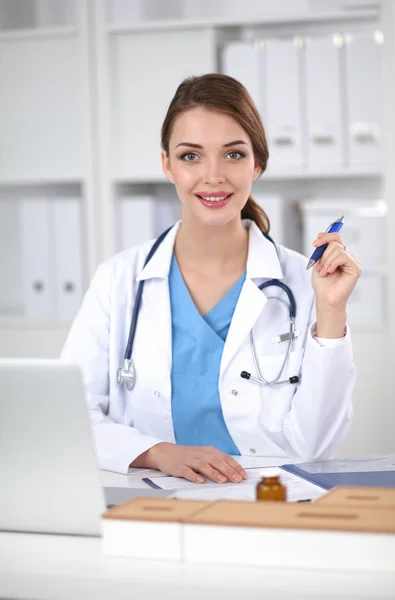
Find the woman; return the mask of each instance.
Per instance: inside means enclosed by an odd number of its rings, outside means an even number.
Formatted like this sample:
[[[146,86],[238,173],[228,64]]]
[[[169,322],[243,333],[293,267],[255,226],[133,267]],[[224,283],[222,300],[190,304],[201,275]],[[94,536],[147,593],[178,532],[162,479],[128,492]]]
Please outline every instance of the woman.
[[[350,337],[346,324],[346,304],[362,270],[356,259],[346,251],[339,234],[319,234],[312,246],[329,245],[311,272],[306,270],[306,259],[294,251],[275,245],[265,235],[269,230],[269,218],[250,196],[251,185],[267,167],[268,151],[265,134],[258,112],[243,85],[228,76],[211,74],[184,80],[175,93],[162,127],[162,165],[167,178],[173,183],[182,204],[182,220],[170,230],[147,265],[143,266],[153,240],[117,255],[99,267],[73,325],[63,352],[63,358],[78,363],[83,373],[100,466],[105,469],[126,473],[130,466],[152,468],[199,483],[205,476],[217,482],[240,481],[247,475],[232,455],[251,454],[316,459],[333,455],[346,434],[352,415],[351,397],[355,376]],[[278,335],[289,332],[289,301],[283,290],[273,286],[261,291],[258,286],[273,278],[290,287],[296,299],[296,334],[280,378],[286,383],[265,385],[240,377],[243,369],[258,377],[252,354],[252,338],[263,377],[270,382],[278,377],[287,354],[287,343],[279,343]],[[133,348],[136,382],[132,392],[117,384],[117,371],[124,359],[138,282],[145,281]]]

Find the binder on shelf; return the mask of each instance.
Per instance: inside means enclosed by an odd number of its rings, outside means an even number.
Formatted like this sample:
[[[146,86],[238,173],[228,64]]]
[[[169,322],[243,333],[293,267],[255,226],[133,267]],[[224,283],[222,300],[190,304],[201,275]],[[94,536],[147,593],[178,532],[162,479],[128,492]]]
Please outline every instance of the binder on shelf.
[[[154,238],[155,234],[154,219],[155,221],[155,199],[151,196],[132,195],[122,198],[119,202],[119,228],[119,250],[127,249]]]
[[[50,218],[50,208],[48,199],[32,198],[19,200],[19,215],[23,286],[25,316],[29,319],[41,321],[54,317],[54,287],[51,280],[51,259],[52,253],[50,230],[51,225]]]
[[[226,45],[222,54],[222,72],[236,79],[242,83],[249,93],[258,109],[263,117],[265,111],[263,103],[264,98],[263,91],[263,87],[265,84],[265,69],[263,53],[263,49],[253,45],[249,42],[237,41]]]
[[[387,291],[386,286],[386,249],[387,239],[386,224],[387,204],[381,200],[374,200],[318,198],[305,201],[300,203],[303,223],[303,253],[309,257],[311,253],[311,244],[319,231],[324,231],[329,224],[341,215],[345,215],[345,225],[341,232],[342,239],[350,251],[357,256],[364,268],[360,279],[349,300],[347,313],[350,326],[371,330],[377,330],[383,327],[385,318]]]
[[[154,232],[155,237],[157,237],[164,231],[173,225],[179,220],[181,219],[182,213],[182,206],[180,200],[175,196],[160,196],[160,195],[155,198]]]
[[[269,39],[265,45],[266,67],[266,111],[265,124],[267,131],[270,156],[270,166],[283,168],[300,166],[305,160],[305,156],[302,160],[302,132],[301,81],[300,65],[301,59],[301,48],[291,39],[284,40],[276,39]]]
[[[341,55],[343,39],[340,35],[309,37],[305,42],[305,73],[307,112],[308,160],[309,166],[316,166],[343,165],[345,161],[345,133],[342,108],[341,79]]]
[[[368,457],[321,461],[301,463],[296,465],[290,464],[282,465],[281,468],[302,478],[324,489],[328,490],[336,486],[355,486],[378,487],[395,488],[395,454],[390,455],[381,455]]]
[[[83,273],[82,267],[83,257],[81,222],[81,210],[79,198],[63,198],[51,200],[53,230],[54,260],[53,270],[55,290],[55,297],[57,317],[60,322],[70,322],[75,316],[80,306],[82,299]]]
[[[269,218],[270,224],[270,229],[269,234],[275,243],[286,246],[297,251],[301,251],[301,237],[300,228],[294,226],[300,219],[297,204],[288,200],[280,195],[274,194],[261,194],[253,192],[253,196],[255,200],[263,209]]]
[[[379,164],[381,157],[381,102],[382,90],[381,61],[382,37],[381,32],[365,32],[363,33],[352,33],[345,36],[346,87],[348,122],[349,161],[351,166],[358,164]]]

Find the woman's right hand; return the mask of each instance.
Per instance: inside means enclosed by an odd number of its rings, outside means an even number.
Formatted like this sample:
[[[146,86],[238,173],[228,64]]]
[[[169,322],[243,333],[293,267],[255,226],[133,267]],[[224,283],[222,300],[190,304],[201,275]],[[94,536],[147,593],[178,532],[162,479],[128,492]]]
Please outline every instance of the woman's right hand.
[[[228,481],[238,483],[248,478],[246,472],[235,459],[211,446],[186,446],[163,442],[154,446],[146,452],[145,462],[148,468],[158,469],[164,473],[177,477],[182,477],[194,483],[203,483],[205,477],[217,483],[224,483]]]

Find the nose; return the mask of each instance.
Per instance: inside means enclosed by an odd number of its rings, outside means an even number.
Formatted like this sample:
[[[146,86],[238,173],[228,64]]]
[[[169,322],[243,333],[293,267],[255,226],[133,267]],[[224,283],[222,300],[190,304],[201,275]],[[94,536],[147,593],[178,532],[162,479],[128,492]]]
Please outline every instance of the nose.
[[[204,183],[208,185],[215,186],[220,184],[224,182],[225,178],[223,173],[221,169],[221,162],[217,159],[206,160],[206,168],[204,174]]]

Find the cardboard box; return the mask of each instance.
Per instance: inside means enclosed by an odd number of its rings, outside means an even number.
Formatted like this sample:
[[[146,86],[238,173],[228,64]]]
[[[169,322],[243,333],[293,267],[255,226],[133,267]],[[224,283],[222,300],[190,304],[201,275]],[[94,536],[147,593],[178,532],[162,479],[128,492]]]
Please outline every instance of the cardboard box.
[[[110,509],[103,514],[101,519],[102,537],[102,551],[107,556],[115,556],[175,560],[182,561],[182,523],[188,517],[192,517],[202,509],[207,507],[207,503],[203,501],[192,501],[161,498],[135,498],[129,501]]]
[[[395,509],[395,489],[391,488],[369,487],[345,486],[336,486],[315,501],[315,504],[331,505],[360,508],[382,508]]]

